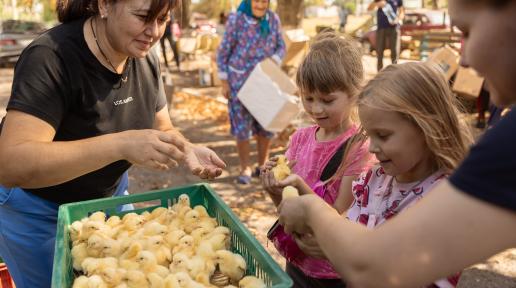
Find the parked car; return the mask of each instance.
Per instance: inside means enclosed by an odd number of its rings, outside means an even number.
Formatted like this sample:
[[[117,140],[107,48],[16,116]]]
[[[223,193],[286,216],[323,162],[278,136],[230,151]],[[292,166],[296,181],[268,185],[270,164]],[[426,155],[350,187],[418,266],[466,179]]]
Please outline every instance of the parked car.
[[[15,63],[24,49],[39,35],[47,29],[43,23],[33,21],[13,20],[0,21],[0,65],[8,63]]]
[[[449,30],[449,18],[445,11],[433,11],[407,11],[403,20],[403,22],[400,28],[401,32],[401,50],[408,49],[412,36],[416,33],[420,33],[438,30]],[[377,26],[375,25],[365,33],[359,36],[360,42],[361,42],[365,52],[371,52],[376,50],[376,34]],[[386,50],[390,47],[388,40],[386,44]]]

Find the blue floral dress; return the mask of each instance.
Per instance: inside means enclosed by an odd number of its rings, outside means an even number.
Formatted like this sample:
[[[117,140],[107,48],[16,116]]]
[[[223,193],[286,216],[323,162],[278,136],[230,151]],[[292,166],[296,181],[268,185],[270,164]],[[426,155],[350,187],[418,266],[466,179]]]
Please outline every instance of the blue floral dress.
[[[285,52],[285,45],[281,33],[281,27],[279,18],[275,13],[268,11],[268,17],[270,32],[266,37],[262,37],[260,33],[260,26],[257,20],[241,12],[233,13],[229,15],[223,40],[218,50],[217,61],[220,79],[228,81],[231,91],[228,106],[231,129],[231,134],[235,136],[238,140],[248,140],[254,135],[258,135],[268,137],[273,137],[272,133],[264,130],[261,126],[241,103],[237,97],[237,94],[256,65],[265,59],[269,57],[280,64]]]

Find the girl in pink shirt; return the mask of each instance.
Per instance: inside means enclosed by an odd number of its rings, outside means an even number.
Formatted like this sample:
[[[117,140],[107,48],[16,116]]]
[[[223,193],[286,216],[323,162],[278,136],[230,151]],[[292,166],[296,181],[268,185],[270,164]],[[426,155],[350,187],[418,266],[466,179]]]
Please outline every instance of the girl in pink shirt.
[[[358,126],[352,121],[351,116],[356,107],[357,96],[363,80],[363,69],[361,59],[361,53],[356,44],[328,31],[319,35],[311,46],[310,50],[297,72],[297,81],[305,111],[315,122],[314,126],[300,129],[292,136],[285,156],[290,163],[295,163],[292,168],[292,174],[281,182],[277,182],[270,170],[275,165],[277,158],[273,157],[262,168],[261,178],[264,188],[269,194],[276,205],[280,204],[282,187],[289,185],[296,186],[301,193],[315,193],[342,213],[352,204],[351,183],[361,172],[368,169],[371,156],[367,151],[365,136],[359,132]],[[271,240],[278,250],[287,260],[287,272],[294,281],[294,287],[346,287],[327,260],[311,257],[301,251],[292,237],[284,233],[279,226]]]

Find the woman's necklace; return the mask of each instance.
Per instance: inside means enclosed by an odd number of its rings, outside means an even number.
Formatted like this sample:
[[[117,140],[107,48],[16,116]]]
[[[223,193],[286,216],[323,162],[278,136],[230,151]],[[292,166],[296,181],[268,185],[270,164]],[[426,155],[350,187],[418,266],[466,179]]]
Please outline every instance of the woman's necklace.
[[[90,22],[90,24],[93,36],[97,46],[100,52],[104,58],[116,73],[118,74],[117,70],[109,59],[106,55],[101,48],[97,39],[95,31],[93,27],[93,19],[91,19]],[[126,58],[124,65],[123,71],[120,79],[121,79],[123,83],[127,82],[127,75],[123,76],[124,73],[128,62],[128,58]]]

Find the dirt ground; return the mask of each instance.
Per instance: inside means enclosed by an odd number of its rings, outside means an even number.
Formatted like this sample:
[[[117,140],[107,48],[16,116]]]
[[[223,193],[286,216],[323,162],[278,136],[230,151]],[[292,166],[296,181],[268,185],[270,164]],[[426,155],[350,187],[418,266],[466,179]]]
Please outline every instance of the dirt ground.
[[[233,140],[229,133],[229,125],[227,121],[226,106],[218,88],[210,87],[200,87],[198,79],[199,74],[197,70],[200,64],[194,61],[187,61],[182,63],[183,67],[181,73],[173,69],[171,73],[176,92],[173,98],[170,110],[173,123],[185,136],[193,142],[205,145],[216,151],[229,166],[221,177],[209,183],[264,247],[280,265],[284,267],[284,261],[275,250],[272,244],[267,242],[265,234],[276,219],[276,209],[262,189],[258,179],[254,178],[250,185],[242,185],[236,184],[235,180],[238,173],[238,160],[236,148]],[[458,287],[486,288],[493,287],[516,287],[516,249],[510,249],[488,260],[484,263],[476,265],[465,270]],[[146,191],[195,183],[199,182],[198,178],[190,174],[185,167],[181,167],[165,172],[158,172],[138,167],[131,168],[129,172],[130,178],[130,193],[141,193]],[[5,116],[5,108],[9,96],[13,73],[13,69],[0,69],[0,117]],[[275,140],[272,153],[284,153],[286,138],[282,134],[283,138]],[[376,66],[373,59],[365,57],[364,61],[367,73],[371,74]],[[252,153],[252,157],[256,160],[256,153]]]

